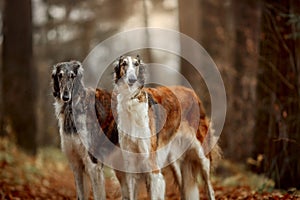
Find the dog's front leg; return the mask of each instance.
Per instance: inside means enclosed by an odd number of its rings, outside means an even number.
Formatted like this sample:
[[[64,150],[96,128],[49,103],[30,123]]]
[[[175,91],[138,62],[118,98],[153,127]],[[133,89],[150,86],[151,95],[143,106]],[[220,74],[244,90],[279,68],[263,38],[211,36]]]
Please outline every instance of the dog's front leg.
[[[129,191],[126,180],[126,173],[121,171],[115,170],[115,173],[118,180],[120,184],[122,196],[122,200],[129,200]]]
[[[87,162],[87,171],[89,175],[91,182],[93,191],[93,195],[95,200],[105,200],[106,198],[105,185],[105,181],[103,173],[103,165],[100,163],[94,163],[89,159]]]
[[[88,194],[85,193],[88,193],[84,191],[86,191],[87,184],[85,183],[84,176],[84,167],[82,163],[78,162],[76,163],[72,162],[71,165],[72,170],[74,175],[76,188],[77,199],[80,200],[84,200],[88,198]]]
[[[136,200],[137,198],[137,182],[136,175],[132,173],[126,173],[126,183],[128,190],[129,199],[128,200]],[[124,199],[127,200],[126,198]]]
[[[134,181],[133,174],[128,173],[120,171],[116,171],[116,175],[119,181],[121,188],[122,196],[122,200],[136,200],[136,194],[135,194],[137,190],[134,189],[135,185]]]
[[[165,198],[165,181],[163,175],[159,172],[151,172],[147,175],[149,176],[146,178],[148,192],[150,195],[150,199],[153,200],[164,200]]]

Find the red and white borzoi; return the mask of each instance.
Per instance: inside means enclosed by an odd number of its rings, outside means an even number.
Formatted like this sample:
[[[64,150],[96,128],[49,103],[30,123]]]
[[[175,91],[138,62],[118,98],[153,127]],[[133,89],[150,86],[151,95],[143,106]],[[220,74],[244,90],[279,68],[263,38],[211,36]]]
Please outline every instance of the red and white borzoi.
[[[131,88],[135,88],[136,77],[129,75],[125,81],[125,74],[131,74],[132,68],[128,67],[130,63],[129,60],[120,60],[115,69],[115,88],[113,95],[115,94],[116,105],[118,130],[119,136],[119,145],[123,152],[122,152],[124,168],[129,170],[126,172],[116,172],[120,182],[122,191],[122,198],[128,200],[137,200],[137,190],[140,180],[141,179],[145,179],[148,192],[149,192],[151,200],[163,200],[165,193],[165,182],[160,170],[156,164],[155,152],[157,145],[157,141],[155,136],[156,132],[153,119],[151,116],[151,111],[148,111],[148,100],[146,94],[137,96],[135,96],[135,90],[131,92]],[[126,152],[140,153],[140,157],[131,156]],[[143,77],[140,77],[139,81],[139,85],[143,85]],[[134,70],[132,74],[135,74]]]
[[[181,86],[171,87],[144,88],[145,78],[145,66],[139,58],[135,58],[128,56],[121,56],[115,66],[115,71],[114,75],[118,122],[119,140],[120,146],[123,150],[138,153],[146,153],[148,155],[148,162],[141,160],[139,161],[148,164],[152,170],[146,174],[146,180],[151,199],[164,199],[165,190],[165,184],[164,180],[161,176],[159,166],[163,166],[165,162],[171,163],[171,167],[181,191],[181,199],[190,200],[200,199],[199,194],[197,180],[198,175],[201,174],[205,184],[209,199],[214,199],[214,192],[210,180],[210,159],[213,159],[213,154],[218,156],[218,146],[206,157],[201,144],[207,134],[209,127],[207,119],[201,102],[195,93],[190,89]],[[119,178],[122,186],[123,199],[135,200],[137,196],[137,183],[140,175],[129,173],[125,173]],[[139,160],[130,160],[130,158],[122,158],[127,161],[128,168],[138,165]],[[154,108],[156,104],[162,107],[164,111]],[[179,159],[175,160],[181,152],[183,154]]]

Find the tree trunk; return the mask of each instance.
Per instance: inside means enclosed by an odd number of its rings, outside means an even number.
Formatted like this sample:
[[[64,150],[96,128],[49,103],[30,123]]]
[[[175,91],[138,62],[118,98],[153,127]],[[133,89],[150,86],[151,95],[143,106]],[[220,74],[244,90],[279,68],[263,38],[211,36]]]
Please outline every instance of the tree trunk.
[[[235,131],[234,141],[230,135],[224,138],[227,143],[226,148],[228,148],[228,155],[234,155],[235,160],[245,160],[245,157],[249,157],[252,152],[252,140],[248,139],[253,137],[253,130],[255,122],[255,118],[253,110],[255,103],[255,84],[257,65],[258,61],[257,50],[258,39],[257,38],[259,27],[258,22],[259,17],[258,13],[259,7],[257,1],[249,0],[232,0],[232,9],[234,17],[234,32],[235,32],[233,48],[233,68],[232,79],[230,87],[231,95],[228,97],[230,105],[228,108],[228,120],[230,120],[230,129]],[[232,130],[227,133],[232,134]]]
[[[257,107],[256,124],[254,136],[254,140],[256,147],[254,151],[254,155],[263,154],[264,160],[262,169],[268,177],[272,178],[275,182],[277,187],[283,188],[296,187],[300,188],[300,162],[298,153],[300,150],[300,116],[299,81],[300,74],[299,71],[299,61],[296,52],[298,47],[295,45],[299,42],[299,38],[294,37],[295,30],[289,19],[293,16],[292,1],[284,1],[264,0],[263,5],[261,27],[260,54],[259,67],[257,77],[258,81],[257,88]],[[299,7],[298,3],[293,5]]]
[[[4,116],[3,101],[3,72],[2,65],[0,65],[0,136],[4,136],[5,135],[4,124]]]
[[[189,0],[188,3],[184,0],[178,0],[179,23],[179,28],[180,32],[190,37],[194,40],[200,42],[200,35],[202,22],[200,12],[201,14],[201,1],[197,0]],[[207,89],[202,77],[192,65],[187,61],[181,58],[181,66],[180,70],[182,75],[184,76],[194,89],[198,96],[200,96],[207,108],[211,108],[206,104],[209,104],[204,97],[204,96],[208,94]],[[182,49],[185,48],[190,48],[185,45],[181,43],[181,51],[189,51],[189,49]],[[197,54],[193,57],[198,57],[198,51]],[[194,51],[189,53],[195,53]],[[208,112],[209,113],[210,109]]]
[[[0,67],[0,137],[2,137],[6,135],[4,125],[4,113],[3,98],[4,100],[3,95],[4,97],[3,92],[3,64],[1,64]],[[2,54],[2,51],[1,52]]]
[[[11,127],[11,131],[15,134],[17,142],[23,149],[32,154],[36,153],[36,116],[35,102],[36,96],[36,85],[34,80],[36,80],[35,72],[32,61],[33,50],[32,49],[32,23],[31,0],[6,0],[4,9],[3,32],[3,88],[5,121],[7,122],[6,126]]]

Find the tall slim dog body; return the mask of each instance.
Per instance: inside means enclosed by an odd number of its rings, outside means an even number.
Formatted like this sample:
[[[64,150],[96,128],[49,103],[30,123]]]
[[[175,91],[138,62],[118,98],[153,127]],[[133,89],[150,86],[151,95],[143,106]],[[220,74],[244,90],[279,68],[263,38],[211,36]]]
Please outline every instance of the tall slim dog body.
[[[94,130],[96,135],[99,129],[99,125],[111,141],[116,144],[118,143],[117,131],[110,107],[111,97],[110,93],[103,90],[87,88],[84,87],[82,79],[83,73],[83,69],[80,62],[75,61],[59,63],[54,66],[52,73],[53,94],[55,98],[54,106],[59,125],[59,129],[61,140],[61,147],[67,158],[74,175],[76,188],[77,198],[80,199],[88,199],[89,194],[88,179],[89,178],[92,186],[94,199],[106,199],[104,178],[102,170],[103,166],[93,155],[94,154],[88,151],[98,148],[91,145],[89,150],[87,146],[92,139]],[[96,116],[92,115],[96,112]]]
[[[160,170],[157,165],[155,153],[157,146],[155,123],[151,117],[154,113],[148,109],[149,104],[146,93],[142,95],[136,96],[127,86],[125,82],[121,82],[116,78],[116,85],[115,89],[116,99],[116,104],[119,138],[119,144],[124,153],[123,156],[124,165],[128,172],[121,172],[117,173],[122,189],[122,193],[123,199],[136,200],[138,193],[138,187],[140,180],[145,180],[148,192],[151,200],[164,200],[165,182]],[[127,156],[127,151],[142,155],[138,158],[131,156]]]
[[[118,122],[122,124],[122,119],[131,119],[127,116],[140,116],[136,119],[147,119],[144,123],[148,122],[148,125],[144,124],[138,132],[134,134],[150,138],[147,142],[155,141],[152,145],[152,150],[156,151],[154,159],[156,166],[163,166],[166,162],[171,163],[171,168],[175,176],[181,192],[181,199],[188,199],[192,200],[200,198],[198,188],[197,177],[200,173],[204,181],[209,199],[214,199],[214,192],[210,180],[210,159],[213,159],[211,154],[205,155],[202,147],[202,143],[208,132],[209,124],[207,119],[201,102],[195,93],[191,90],[182,86],[172,87],[144,88],[144,64],[137,58],[133,58],[128,56],[120,58],[115,68],[115,81],[118,98],[117,104]],[[126,132],[126,136],[133,134],[133,130],[119,123],[119,130],[120,146],[125,149],[132,151],[137,151],[137,149],[132,149],[133,144],[138,147],[143,146],[136,141],[129,138],[129,142],[122,139],[121,131]],[[132,178],[128,182],[128,173],[119,179],[124,185],[122,189],[124,195],[135,193],[136,187]],[[136,104],[133,110],[131,104]],[[164,194],[162,190],[160,185],[160,192]],[[213,151],[218,151],[217,146]],[[132,200],[136,196],[130,196]]]
[[[158,161],[161,165],[165,162],[169,163],[180,189],[181,195],[181,199],[185,200],[199,199],[198,183],[197,179],[198,175],[201,175],[204,181],[206,191],[209,199],[214,199],[214,193],[213,188],[210,182],[210,161],[216,159],[219,155],[219,149],[217,145],[206,157],[202,145],[210,127],[203,107],[201,102],[195,93],[190,89],[180,86],[174,86],[172,87],[143,88],[148,94],[152,96],[156,103],[162,106],[166,113],[166,117],[165,121],[162,121],[159,116],[162,115],[158,112],[155,116],[155,120],[164,125],[158,125],[162,127],[158,132],[158,150],[165,148],[165,150],[161,152],[158,151]],[[174,109],[177,113],[173,119],[169,116],[174,115]],[[165,95],[169,93],[173,95]],[[168,168],[163,169],[168,171]]]

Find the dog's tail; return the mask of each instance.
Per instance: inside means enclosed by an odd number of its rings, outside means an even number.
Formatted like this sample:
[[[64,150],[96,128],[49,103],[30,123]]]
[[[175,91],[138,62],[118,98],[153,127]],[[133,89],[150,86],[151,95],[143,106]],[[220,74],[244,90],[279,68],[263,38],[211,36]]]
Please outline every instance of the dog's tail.
[[[198,131],[197,132],[197,137],[198,141],[202,144],[203,149],[206,155],[210,160],[210,166],[212,170],[215,168],[218,162],[222,157],[222,152],[220,147],[217,142],[218,138],[215,134],[215,130],[213,129],[213,125],[212,123],[206,115],[206,113],[202,104],[200,100],[199,104],[200,112],[201,113]]]
[[[222,158],[222,151],[218,143],[217,142],[218,137],[217,137],[214,135],[215,131],[212,126],[212,123],[210,123],[209,129],[208,133],[206,137],[206,141],[203,143],[203,147],[205,151],[206,152],[210,152],[206,155],[209,157],[210,161],[210,166],[211,170],[214,170],[218,163]]]

